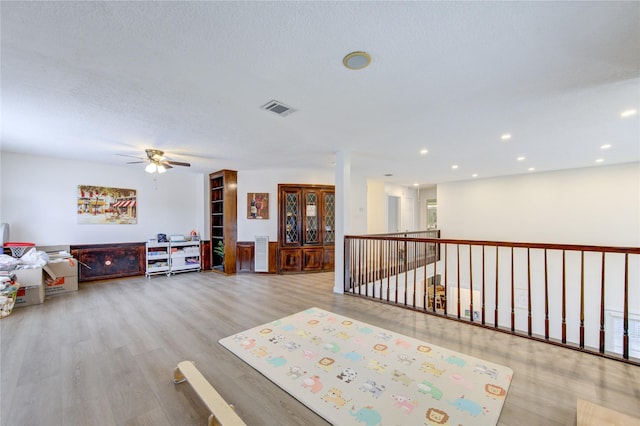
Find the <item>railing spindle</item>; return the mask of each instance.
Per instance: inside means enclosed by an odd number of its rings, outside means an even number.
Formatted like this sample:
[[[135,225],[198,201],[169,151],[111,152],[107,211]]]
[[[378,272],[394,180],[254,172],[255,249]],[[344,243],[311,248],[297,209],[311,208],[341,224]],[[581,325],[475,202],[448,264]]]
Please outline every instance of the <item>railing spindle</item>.
[[[514,296],[515,291],[514,276],[514,247],[511,247],[511,267],[510,265],[511,273],[511,331],[515,333],[515,294]]]
[[[460,244],[456,244],[457,256],[457,291],[457,318],[460,319],[461,317],[461,305],[460,298],[461,300],[460,293],[461,288],[460,285],[460,249],[459,251]]]
[[[396,259],[394,270],[395,272],[395,297],[393,301],[397,303],[399,302],[398,299],[399,289],[398,291],[399,285],[399,277],[398,279],[399,271],[398,260]],[[396,253],[399,253],[400,244],[399,241],[396,241]]]
[[[499,274],[499,248],[496,244],[495,273],[495,295],[494,318],[494,327],[498,329],[499,309],[498,311],[499,301],[499,282],[498,278]]]
[[[628,259],[628,253],[625,253],[625,262],[624,285],[624,308],[623,331],[623,358],[629,360],[629,346],[628,323],[628,318],[629,314],[628,309],[628,298],[629,294],[628,283],[629,268]]]
[[[473,291],[473,274],[472,253],[472,246],[470,243],[469,248],[469,264],[470,286],[470,321],[473,322],[474,320],[473,316],[474,318]]]
[[[485,247],[486,246],[482,245],[482,279],[481,283],[482,287],[482,296],[481,317],[481,322],[484,326],[485,324]]]
[[[390,282],[391,270],[390,272],[391,264],[391,249],[392,245],[391,242],[387,242],[386,247],[387,245],[387,269],[386,274],[387,284],[386,301],[389,302],[390,298]],[[397,283],[396,286],[397,288]]]
[[[417,278],[417,274],[414,272],[413,275],[413,290],[412,301],[412,305],[415,309],[416,305],[416,300]],[[414,271],[417,267],[417,265],[415,265],[417,257],[417,245],[414,241],[412,244],[414,257]]]
[[[428,275],[427,273],[428,259],[425,259],[425,265],[423,269],[423,302],[422,300],[423,306],[423,310],[427,311],[428,307]],[[425,250],[427,254],[428,252],[428,242],[425,242]],[[435,263],[434,265],[434,275],[435,273]]]
[[[562,263],[562,317],[561,321],[562,331],[562,343],[566,345],[566,264],[565,260],[566,256],[566,252],[567,251],[563,250]]]
[[[527,248],[527,284],[528,306],[528,336],[532,336],[532,318],[531,289],[531,273],[530,254],[530,250],[531,249]]]
[[[376,283],[379,287],[379,294],[378,298],[382,299],[382,252],[383,248],[382,241],[376,241],[375,258],[375,279],[374,279]]]
[[[549,302],[548,279],[547,256],[547,250],[545,247],[544,252],[544,288],[545,310],[545,339],[549,341]]]
[[[444,287],[445,295],[449,294],[448,293],[448,286],[447,282],[448,278],[447,271],[448,273],[448,263],[447,259],[448,249],[448,243],[445,243],[444,246],[444,277],[443,275]],[[446,299],[446,307],[445,305],[444,315],[447,316],[448,310],[448,305],[449,301],[450,300]],[[434,299],[434,307],[435,305],[435,297]]]
[[[584,349],[584,277],[584,251],[581,251],[581,270],[580,293],[580,308],[579,329],[579,347]]]
[[[601,273],[600,306],[600,320],[599,343],[599,352],[604,355],[605,349],[605,324],[604,326],[605,318],[605,253],[603,250],[602,254],[601,267]]]
[[[364,281],[363,270],[362,254],[363,250],[364,240],[360,240],[359,248],[358,253],[358,293],[362,295],[362,285]],[[366,286],[365,288],[365,295],[366,293]]]

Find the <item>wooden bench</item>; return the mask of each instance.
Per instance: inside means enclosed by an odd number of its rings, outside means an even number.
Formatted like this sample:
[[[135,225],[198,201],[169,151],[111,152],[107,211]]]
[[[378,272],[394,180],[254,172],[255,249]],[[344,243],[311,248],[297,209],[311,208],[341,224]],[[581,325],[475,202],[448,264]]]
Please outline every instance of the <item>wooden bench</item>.
[[[186,381],[189,383],[196,393],[205,404],[211,413],[208,419],[208,426],[225,426],[246,425],[235,412],[232,406],[228,404],[198,370],[192,361],[183,361],[178,364],[174,371],[174,383],[177,384]]]

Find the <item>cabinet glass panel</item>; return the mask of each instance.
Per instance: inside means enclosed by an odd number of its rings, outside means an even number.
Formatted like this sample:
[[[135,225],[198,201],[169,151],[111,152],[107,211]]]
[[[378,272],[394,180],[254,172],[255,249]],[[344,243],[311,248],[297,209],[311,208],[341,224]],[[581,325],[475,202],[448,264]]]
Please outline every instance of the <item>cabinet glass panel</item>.
[[[305,198],[305,242],[311,244],[319,242],[318,221],[318,198],[317,193],[306,193]]]
[[[335,241],[335,193],[325,193],[324,196],[324,244],[328,243],[333,244]]]
[[[285,239],[286,243],[298,243],[299,241],[297,229],[298,201],[298,197],[296,193],[286,193],[285,210],[286,219],[285,220]]]

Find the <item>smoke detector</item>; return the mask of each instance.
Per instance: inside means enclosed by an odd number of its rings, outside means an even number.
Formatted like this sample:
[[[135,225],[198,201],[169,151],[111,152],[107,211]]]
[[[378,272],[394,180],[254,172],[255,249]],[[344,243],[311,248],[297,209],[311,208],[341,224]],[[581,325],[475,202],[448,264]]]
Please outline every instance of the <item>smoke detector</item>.
[[[274,100],[272,100],[267,103],[261,107],[262,109],[273,112],[276,114],[284,117],[296,111],[296,110],[286,105],[281,102]]]

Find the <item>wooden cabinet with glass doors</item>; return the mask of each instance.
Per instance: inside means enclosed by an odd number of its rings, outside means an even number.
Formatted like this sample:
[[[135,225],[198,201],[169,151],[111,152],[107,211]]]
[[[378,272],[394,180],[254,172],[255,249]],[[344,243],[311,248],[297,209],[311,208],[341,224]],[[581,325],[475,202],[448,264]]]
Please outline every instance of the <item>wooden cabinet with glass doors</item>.
[[[335,219],[335,186],[321,185],[311,185],[279,184],[278,189],[278,217],[279,227],[278,250],[278,273],[288,273],[330,271],[334,269]]]

